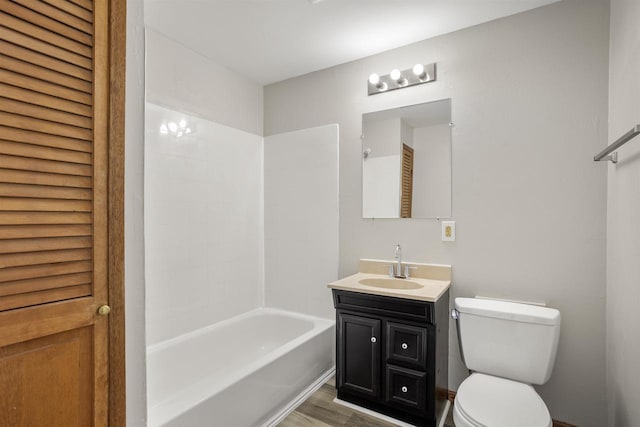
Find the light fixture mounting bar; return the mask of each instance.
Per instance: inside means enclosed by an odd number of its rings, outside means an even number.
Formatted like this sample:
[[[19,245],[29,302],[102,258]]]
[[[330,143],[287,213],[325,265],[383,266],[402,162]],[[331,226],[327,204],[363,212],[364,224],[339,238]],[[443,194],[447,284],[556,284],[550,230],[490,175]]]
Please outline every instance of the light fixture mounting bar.
[[[389,74],[378,76],[373,74],[367,82],[368,88],[368,95],[373,95],[404,88],[432,82],[436,81],[436,63],[421,65],[417,63],[415,67],[399,71],[399,78],[396,78],[398,74],[398,70],[394,70]],[[416,73],[416,70],[422,71],[422,73]]]

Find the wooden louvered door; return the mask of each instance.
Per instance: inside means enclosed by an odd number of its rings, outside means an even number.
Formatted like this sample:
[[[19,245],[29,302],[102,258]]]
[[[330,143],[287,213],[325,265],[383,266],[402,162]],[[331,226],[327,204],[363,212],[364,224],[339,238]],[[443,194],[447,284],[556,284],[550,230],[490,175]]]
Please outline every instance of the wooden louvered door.
[[[413,182],[414,149],[405,144],[402,145],[402,167],[401,176],[402,180],[401,185],[401,218],[412,218],[412,204]]]
[[[98,315],[98,307],[108,304],[108,245],[109,125],[110,91],[109,0],[0,0],[0,426],[103,426],[108,424],[109,316]]]

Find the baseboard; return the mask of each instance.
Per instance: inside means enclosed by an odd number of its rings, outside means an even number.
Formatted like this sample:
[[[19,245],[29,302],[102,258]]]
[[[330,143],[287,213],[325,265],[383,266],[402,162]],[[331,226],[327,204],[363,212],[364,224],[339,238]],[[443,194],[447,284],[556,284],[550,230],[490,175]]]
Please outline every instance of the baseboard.
[[[414,425],[366,408],[340,399],[336,397],[333,402],[368,415],[399,427],[415,427]],[[437,427],[444,427],[450,409],[451,403],[447,401],[437,421]]]
[[[554,420],[553,421],[553,427],[577,427],[575,425],[560,421]],[[453,404],[455,399],[456,393],[456,391],[448,390],[448,400]]]
[[[329,378],[335,374],[335,366],[325,372],[308,387],[292,400],[280,411],[266,422],[262,427],[275,427],[287,417],[291,413],[321,387]]]

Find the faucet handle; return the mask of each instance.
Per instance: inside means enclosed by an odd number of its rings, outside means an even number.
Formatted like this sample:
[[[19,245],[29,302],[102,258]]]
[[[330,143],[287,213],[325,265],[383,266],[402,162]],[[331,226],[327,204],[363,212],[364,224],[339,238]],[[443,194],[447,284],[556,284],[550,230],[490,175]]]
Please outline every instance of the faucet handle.
[[[410,270],[413,270],[419,268],[415,266],[413,266],[405,265],[404,270],[404,274],[405,278],[409,278],[410,276]]]
[[[389,277],[394,277],[395,275],[394,268],[394,264],[388,264],[388,273]]]

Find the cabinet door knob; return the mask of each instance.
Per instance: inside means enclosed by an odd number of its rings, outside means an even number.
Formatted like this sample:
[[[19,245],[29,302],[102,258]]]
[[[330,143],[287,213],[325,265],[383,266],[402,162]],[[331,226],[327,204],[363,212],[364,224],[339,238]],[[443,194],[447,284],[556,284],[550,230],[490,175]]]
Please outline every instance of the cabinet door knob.
[[[408,391],[408,388],[405,386],[402,386],[401,390],[404,394],[405,393]]]
[[[405,350],[408,349],[408,344],[406,343],[402,343],[401,348]]]
[[[376,337],[371,337],[371,341],[372,343],[376,343],[377,341]]]

